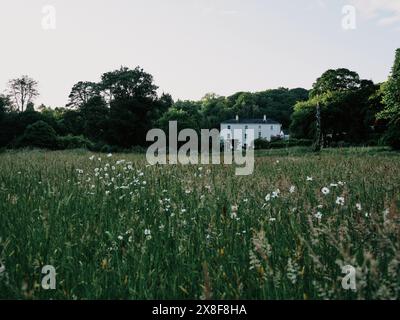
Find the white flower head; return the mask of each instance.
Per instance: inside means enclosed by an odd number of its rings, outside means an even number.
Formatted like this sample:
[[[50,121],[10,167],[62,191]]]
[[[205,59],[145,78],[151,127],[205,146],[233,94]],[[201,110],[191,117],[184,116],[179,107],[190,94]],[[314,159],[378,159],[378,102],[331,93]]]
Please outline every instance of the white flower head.
[[[271,200],[271,194],[267,194],[265,197],[265,201],[268,202]]]
[[[362,207],[361,203],[357,203],[356,206],[356,207],[358,211],[362,211]]]
[[[328,195],[330,193],[330,189],[326,187],[325,187],[321,189],[321,191],[324,195]]]
[[[336,202],[337,206],[338,205],[344,206],[345,202],[345,198],[343,197],[337,197]]]
[[[316,218],[319,220],[323,219],[322,218],[322,213],[321,212],[317,212],[315,215],[315,219]]]
[[[296,189],[296,187],[292,185],[289,189],[290,194],[291,193],[294,193]]]
[[[306,180],[309,181],[313,181],[313,177],[307,176]]]
[[[273,193],[272,191],[272,198],[276,198],[279,197],[280,191],[278,188],[277,191],[276,189]]]

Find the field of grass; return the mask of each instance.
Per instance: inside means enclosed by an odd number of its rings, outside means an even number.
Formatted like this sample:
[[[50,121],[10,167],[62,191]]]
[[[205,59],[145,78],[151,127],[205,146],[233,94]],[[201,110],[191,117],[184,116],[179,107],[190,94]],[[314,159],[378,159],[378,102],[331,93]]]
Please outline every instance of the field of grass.
[[[326,150],[319,156],[297,149],[258,153],[256,160],[254,175],[235,177],[234,166],[148,166],[144,155],[116,154],[110,156],[83,151],[55,152],[34,151],[6,152],[0,154],[0,298],[35,299],[326,299],[400,299],[400,154],[381,149],[358,149]],[[342,268],[345,264],[353,266],[357,272],[357,291],[342,289]],[[53,265],[57,273],[55,290],[43,290],[41,268],[46,265]]]

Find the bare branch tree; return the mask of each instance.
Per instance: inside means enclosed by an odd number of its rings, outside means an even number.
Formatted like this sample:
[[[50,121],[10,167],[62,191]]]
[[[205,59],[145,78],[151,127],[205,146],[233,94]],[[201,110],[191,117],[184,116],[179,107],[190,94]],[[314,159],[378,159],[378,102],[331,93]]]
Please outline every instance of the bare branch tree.
[[[17,109],[22,112],[24,111],[29,103],[32,103],[35,98],[39,96],[39,93],[37,89],[38,85],[38,82],[25,75],[19,78],[10,80],[8,84],[8,93],[13,101]]]

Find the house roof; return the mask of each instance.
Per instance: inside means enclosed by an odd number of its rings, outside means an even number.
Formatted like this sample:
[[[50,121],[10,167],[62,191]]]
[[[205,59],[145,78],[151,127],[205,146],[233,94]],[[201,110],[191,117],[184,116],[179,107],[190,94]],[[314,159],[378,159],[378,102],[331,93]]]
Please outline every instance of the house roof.
[[[280,123],[272,119],[267,118],[265,121],[262,119],[239,119],[238,121],[235,119],[227,120],[222,122],[222,124],[262,124],[280,124]]]

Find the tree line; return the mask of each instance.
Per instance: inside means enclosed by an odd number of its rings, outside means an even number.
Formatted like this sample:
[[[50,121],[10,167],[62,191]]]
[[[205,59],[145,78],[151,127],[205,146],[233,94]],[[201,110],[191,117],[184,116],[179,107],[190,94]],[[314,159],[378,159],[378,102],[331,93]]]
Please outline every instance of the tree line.
[[[316,111],[318,106],[321,116],[321,135],[324,146],[367,145],[389,145],[400,150],[400,49],[397,49],[394,67],[386,83],[376,84],[369,80],[361,79],[356,72],[346,69],[328,70],[315,81],[311,90],[300,88],[293,89],[281,88],[257,92],[239,92],[227,97],[207,93],[200,101],[184,100],[174,101],[169,93],[156,94],[158,89],[152,76],[139,67],[132,69],[124,67],[103,74],[99,82],[81,81],[72,86],[67,106],[53,108],[43,105],[35,106],[34,101],[39,95],[37,82],[26,75],[10,81],[4,94],[0,95],[0,147],[15,148],[31,146],[51,149],[88,148],[98,151],[122,150],[146,146],[146,133],[153,128],[161,128],[167,130],[169,121],[177,120],[179,129],[191,128],[196,130],[218,128],[222,121],[234,118],[237,114],[242,118],[261,118],[265,115],[282,123],[285,130],[295,139],[315,140],[317,133]]]

